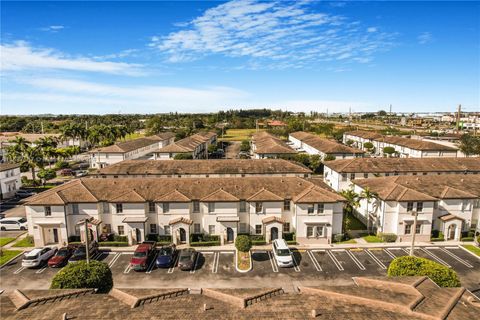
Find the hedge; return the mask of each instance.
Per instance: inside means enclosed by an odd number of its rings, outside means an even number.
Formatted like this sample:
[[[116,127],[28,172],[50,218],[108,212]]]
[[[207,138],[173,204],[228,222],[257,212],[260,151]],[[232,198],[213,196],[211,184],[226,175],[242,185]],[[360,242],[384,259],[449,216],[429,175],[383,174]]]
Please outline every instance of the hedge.
[[[198,234],[195,233],[190,236],[190,241],[193,242],[212,242],[216,241],[219,242],[220,240],[220,236],[218,235],[213,235],[200,233]]]
[[[285,232],[282,234],[282,238],[286,241],[295,241],[296,237],[294,232],[287,232],[289,233]]]
[[[379,233],[381,232],[377,233],[377,236],[383,240],[385,242],[395,242],[397,238],[397,235],[392,233]]]
[[[106,247],[119,247],[128,246],[128,242],[109,241],[108,241],[102,241],[104,242],[99,242],[99,246]]]
[[[242,252],[247,252],[251,249],[252,243],[251,238],[245,235],[239,235],[235,240],[235,246],[237,249],[238,250]]]
[[[114,235],[114,242],[128,242],[128,237],[126,236],[118,235]]]
[[[220,242],[218,241],[204,241],[200,242],[192,242],[191,241],[190,246],[195,247],[209,246],[213,246],[220,245]]]
[[[252,245],[266,245],[266,241],[264,240],[253,240],[251,241]]]
[[[389,277],[396,276],[427,276],[438,285],[441,287],[460,287],[460,281],[457,274],[454,270],[428,259],[412,256],[404,256],[393,259],[389,267],[387,273]]]
[[[474,237],[464,237],[460,239],[462,240],[460,241],[474,241]]]
[[[97,288],[100,293],[107,293],[113,286],[113,279],[111,270],[106,263],[93,260],[88,265],[86,261],[80,261],[66,266],[56,274],[52,280],[50,289],[70,289],[93,288]]]

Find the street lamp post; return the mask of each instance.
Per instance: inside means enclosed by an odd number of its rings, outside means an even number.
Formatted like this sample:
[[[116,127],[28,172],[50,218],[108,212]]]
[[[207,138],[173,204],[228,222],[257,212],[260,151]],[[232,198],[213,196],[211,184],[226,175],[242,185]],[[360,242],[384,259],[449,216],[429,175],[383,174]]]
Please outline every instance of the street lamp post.
[[[89,240],[88,223],[88,219],[85,219],[84,224],[85,222],[85,237],[86,255],[86,261],[88,265],[90,261],[89,250]]]
[[[413,227],[413,231],[412,229],[413,234],[412,235],[412,239],[410,251],[409,255],[412,256],[414,256],[414,248],[416,232],[416,227],[417,223],[418,213],[415,209],[413,212],[412,210],[412,215],[414,216]]]

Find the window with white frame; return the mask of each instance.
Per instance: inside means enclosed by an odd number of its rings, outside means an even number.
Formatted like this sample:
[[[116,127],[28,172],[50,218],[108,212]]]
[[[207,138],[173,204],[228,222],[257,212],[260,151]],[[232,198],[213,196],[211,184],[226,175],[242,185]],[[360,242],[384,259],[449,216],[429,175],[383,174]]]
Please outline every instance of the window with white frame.
[[[307,231],[306,229],[307,233],[306,231],[307,238],[312,237],[313,237],[314,233],[314,229],[313,226],[307,226]]]
[[[244,200],[240,200],[239,207],[239,212],[246,212],[246,201]]]
[[[162,209],[163,213],[168,213],[170,210],[170,203],[166,202],[162,203]]]
[[[416,234],[420,234],[421,232],[421,227],[422,225],[418,223],[417,222],[415,232]]]
[[[406,235],[411,234],[412,225],[410,224],[405,224],[404,234]]]
[[[347,181],[347,173],[342,173],[342,181]]]
[[[422,212],[423,210],[423,202],[417,202],[416,204],[416,208],[417,212]]]
[[[110,207],[108,202],[102,202],[102,209],[104,214],[106,214],[110,213]]]
[[[363,176],[364,178],[368,178],[368,173],[364,173]]]
[[[350,180],[355,180],[356,175],[354,174],[356,173],[351,173],[350,176]]]
[[[255,224],[255,233],[258,234],[262,234],[262,226],[261,224],[257,224],[256,226]]]
[[[157,234],[157,225],[155,224],[150,224],[150,233],[153,234]]]
[[[79,214],[79,205],[77,203],[73,203],[75,204],[72,204],[72,214]]]
[[[122,225],[120,225],[117,227],[118,235],[124,235],[125,231],[124,230],[124,226]]]
[[[318,203],[317,206],[317,214],[323,214],[324,212],[324,203]]]
[[[199,213],[200,211],[200,202],[198,200],[194,200],[193,203],[193,212],[195,213]]]
[[[119,203],[117,203],[116,206],[116,213],[123,213],[123,204]]]
[[[308,204],[307,211],[308,214],[313,214],[314,212],[314,204]]]
[[[167,235],[171,235],[171,227],[169,225],[165,225],[164,228],[164,234]]]
[[[44,209],[44,215],[47,216],[51,216],[51,207],[49,206],[45,206]]]
[[[470,201],[466,199],[464,200],[462,200],[461,206],[461,210],[462,212],[467,211],[471,210],[470,209]]]
[[[209,234],[211,235],[215,234],[215,225],[210,225],[208,226]]]
[[[208,202],[208,212],[211,213],[215,212],[215,202]]]
[[[414,203],[412,202],[408,202],[407,205],[407,212],[409,212],[413,211],[413,207]]]
[[[324,226],[316,226],[315,229],[315,237],[323,237],[324,235]]]
[[[156,211],[156,207],[155,202],[151,201],[149,201],[148,204],[148,212],[151,213],[155,213]]]
[[[199,225],[199,223],[195,223],[194,226],[194,233],[201,233],[200,223]]]
[[[262,213],[263,211],[263,203],[261,202],[256,202],[255,205],[255,212],[258,213]]]

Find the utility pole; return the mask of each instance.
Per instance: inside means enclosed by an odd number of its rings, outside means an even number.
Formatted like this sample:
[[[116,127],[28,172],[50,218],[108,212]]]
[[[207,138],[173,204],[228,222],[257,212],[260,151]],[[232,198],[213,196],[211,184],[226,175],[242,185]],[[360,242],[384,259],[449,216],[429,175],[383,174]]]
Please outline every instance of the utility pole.
[[[461,109],[461,105],[460,103],[457,110],[456,121],[456,131],[458,134],[459,130],[460,118]]]
[[[417,220],[418,216],[418,212],[415,210],[411,212],[414,217],[413,228],[412,233],[413,231],[412,238],[412,239],[410,251],[409,255],[412,256],[414,256],[414,248],[416,232]]]
[[[44,134],[44,130],[43,121],[41,121],[41,133]]]
[[[349,122],[348,123],[350,127],[351,125],[351,118],[352,120],[351,111],[351,107],[349,107]]]
[[[89,240],[88,223],[88,219],[86,219],[84,220],[85,226],[85,237],[86,255],[86,261],[88,265],[90,261],[89,250]]]
[[[392,104],[390,104],[389,109],[388,119],[388,123],[391,124],[391,120],[392,108]]]

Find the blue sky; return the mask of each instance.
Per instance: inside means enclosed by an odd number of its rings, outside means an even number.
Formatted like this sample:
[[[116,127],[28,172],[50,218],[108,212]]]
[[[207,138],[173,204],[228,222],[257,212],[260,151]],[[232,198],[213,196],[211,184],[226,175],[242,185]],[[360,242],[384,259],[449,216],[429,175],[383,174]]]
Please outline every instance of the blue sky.
[[[232,1],[64,2],[1,1],[1,114],[75,113],[118,113],[205,112],[237,108],[271,107],[295,111],[342,112],[350,108],[354,111],[375,111],[393,105],[393,110],[400,112],[453,111],[459,103],[468,111],[480,111],[480,2],[379,2],[273,1],[236,0]]]

